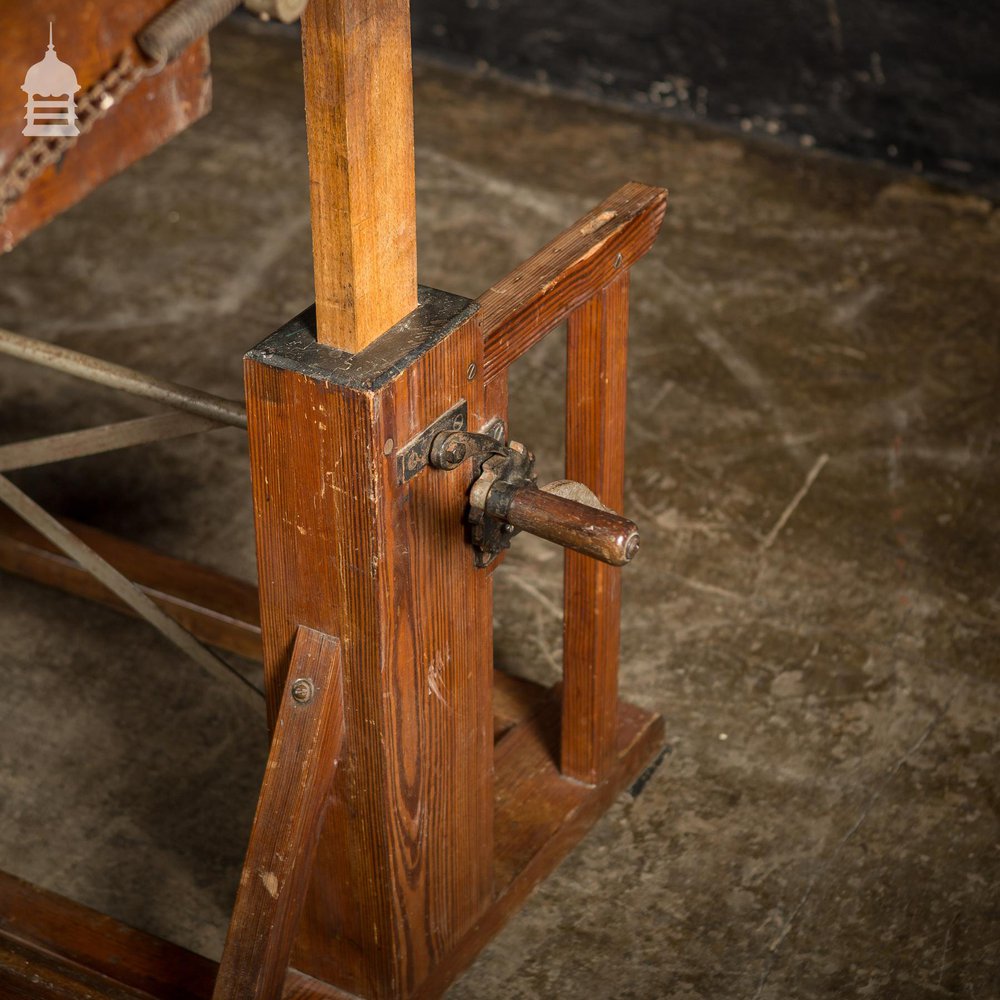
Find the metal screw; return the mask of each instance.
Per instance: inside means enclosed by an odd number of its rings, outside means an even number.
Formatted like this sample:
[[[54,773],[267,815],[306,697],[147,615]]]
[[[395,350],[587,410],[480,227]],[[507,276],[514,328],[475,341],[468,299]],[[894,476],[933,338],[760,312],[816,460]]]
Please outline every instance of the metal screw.
[[[310,678],[297,678],[293,683],[291,689],[292,699],[299,704],[306,704],[312,700],[315,691],[313,683]]]
[[[384,454],[387,456],[391,455],[394,447],[394,442],[391,437],[386,440],[384,447]]]
[[[505,426],[503,421],[498,421],[492,429],[492,436],[498,441],[503,442],[505,437]]]
[[[618,269],[622,266],[623,262],[623,255],[619,252],[616,257],[613,263],[614,268]]]
[[[406,459],[407,468],[412,471],[417,469],[420,465],[421,461],[421,456],[415,451],[410,451]]]
[[[471,381],[476,377],[477,367],[475,362],[471,362],[468,367],[467,372],[467,380]]]

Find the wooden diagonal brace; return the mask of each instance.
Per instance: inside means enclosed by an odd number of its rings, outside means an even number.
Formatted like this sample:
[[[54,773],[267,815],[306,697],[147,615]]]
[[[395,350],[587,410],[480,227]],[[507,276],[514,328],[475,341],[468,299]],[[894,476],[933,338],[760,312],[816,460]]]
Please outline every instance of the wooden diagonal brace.
[[[266,769],[232,918],[212,1000],[277,1000],[281,995],[293,942],[306,897],[323,820],[343,746],[344,722],[340,641],[320,632],[300,625],[278,713]]]

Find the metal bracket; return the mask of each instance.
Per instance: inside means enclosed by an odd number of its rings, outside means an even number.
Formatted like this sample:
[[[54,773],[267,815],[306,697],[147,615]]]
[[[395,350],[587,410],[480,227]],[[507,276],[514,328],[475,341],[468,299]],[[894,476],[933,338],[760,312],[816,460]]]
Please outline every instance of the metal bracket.
[[[499,436],[463,431],[441,432],[433,441],[429,456],[430,465],[440,470],[455,470],[470,460],[472,479],[466,516],[477,568],[488,567],[508,545],[519,529],[617,567],[628,563],[638,550],[639,538],[636,524],[604,506],[595,494],[582,483],[561,480],[538,489],[533,455],[521,442],[504,443],[502,423],[493,429]]]
[[[435,439],[439,434],[466,430],[468,423],[468,405],[466,400],[462,399],[448,410],[398,451],[396,462],[397,480],[401,483],[407,482],[421,472],[429,464],[431,447]]]
[[[517,442],[504,443],[505,428],[502,421],[491,421],[485,429],[489,433],[449,432],[440,434],[434,441],[430,453],[430,465],[443,470],[455,470],[467,459],[471,458],[473,482],[470,489],[467,519],[477,567],[486,567],[508,546],[517,529],[491,513],[487,508],[487,499],[494,489],[499,493],[535,485],[534,456],[525,446]]]

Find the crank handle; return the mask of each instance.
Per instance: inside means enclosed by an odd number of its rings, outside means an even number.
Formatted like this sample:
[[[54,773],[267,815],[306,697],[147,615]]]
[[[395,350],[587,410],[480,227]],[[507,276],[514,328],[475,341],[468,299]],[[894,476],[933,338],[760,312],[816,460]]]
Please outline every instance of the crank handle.
[[[621,566],[629,563],[639,548],[639,535],[636,523],[612,511],[575,500],[546,488],[539,489],[533,485],[514,486],[499,481],[490,488],[485,500],[485,513],[506,524],[614,566]]]

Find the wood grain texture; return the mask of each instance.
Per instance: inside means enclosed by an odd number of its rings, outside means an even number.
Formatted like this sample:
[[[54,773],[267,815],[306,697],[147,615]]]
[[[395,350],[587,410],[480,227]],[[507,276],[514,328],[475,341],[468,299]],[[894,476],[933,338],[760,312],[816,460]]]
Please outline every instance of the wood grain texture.
[[[159,74],[146,79],[70,149],[59,163],[48,168],[0,221],[0,252],[7,251],[34,230],[87,195],[94,188],[148,154],[208,112],[211,102],[208,41],[201,39]],[[26,96],[19,88],[26,70],[44,56],[50,18],[54,20],[56,48],[60,59],[73,67],[82,89],[77,98],[116,64],[123,50],[140,57],[132,39],[141,26],[169,5],[169,0],[133,0],[126,4],[82,4],[77,0],[22,0],[0,4],[0,36],[3,40],[4,85],[0,88],[0,162],[9,162],[29,141],[23,134]]]
[[[210,1000],[216,975],[216,963],[179,946],[130,927],[106,915],[0,871],[0,996],[6,998],[57,998],[65,1000],[115,996],[112,987],[128,998],[167,1000]],[[342,993],[297,971],[288,970],[282,995],[285,1000],[341,1000]]]
[[[593,787],[562,777],[557,764],[559,735],[559,699],[551,695],[547,705],[507,733],[497,745],[495,765],[496,809],[496,900],[459,944],[436,969],[417,996],[428,1000],[441,994],[526,900],[535,887],[550,874],[663,746],[663,720],[659,716],[624,703],[619,706],[614,763],[601,783]]]
[[[624,505],[624,488],[629,290],[629,275],[627,271],[569,316],[567,333],[566,438],[566,477],[588,486],[605,505],[620,511]],[[561,767],[563,774],[591,784],[600,781],[614,761],[621,610],[621,570],[567,549],[564,564],[564,632]]]
[[[478,916],[492,894],[492,650],[489,576],[475,571],[463,530],[468,477],[428,469],[403,485],[395,480],[395,450],[465,397],[471,426],[482,426],[482,381],[465,376],[472,361],[481,369],[482,339],[474,316],[408,363],[374,390],[337,382],[314,361],[306,372],[295,370],[295,359],[281,356],[279,334],[247,356],[246,377],[266,675],[272,707],[285,680],[295,631],[301,623],[339,637],[343,643],[347,743],[293,960],[296,966],[364,997],[409,996]],[[328,351],[332,372],[339,352]]]
[[[303,16],[302,26],[318,341],[352,353],[363,349],[417,306],[415,197],[411,57],[408,0],[311,0]]]
[[[290,668],[274,728],[267,765],[212,1000],[276,1000],[280,998],[294,939],[308,889],[321,828],[343,746],[343,698],[340,643],[334,638],[301,626],[297,633]],[[314,691],[310,701],[302,703],[293,696],[295,680],[308,681]]]
[[[489,383],[500,377],[513,362],[566,318],[568,314],[636,263],[652,247],[661,227],[667,203],[667,191],[631,181],[479,297],[481,324],[485,341],[485,376]]]
[[[143,590],[161,608],[203,642],[257,660],[262,659],[257,589],[254,585],[184,560],[177,559],[68,519],[60,519],[65,526]],[[109,606],[128,614],[132,612],[112,593],[7,508],[0,505],[0,569]]]
[[[494,670],[493,712],[494,728],[494,739],[498,740],[509,731],[538,712],[549,699],[549,689],[532,681],[517,677],[500,670]]]

